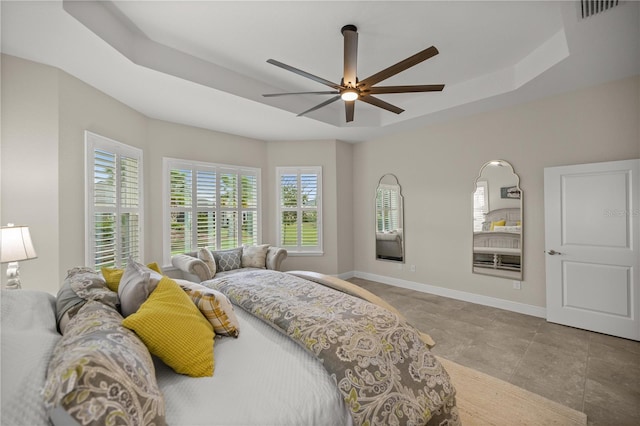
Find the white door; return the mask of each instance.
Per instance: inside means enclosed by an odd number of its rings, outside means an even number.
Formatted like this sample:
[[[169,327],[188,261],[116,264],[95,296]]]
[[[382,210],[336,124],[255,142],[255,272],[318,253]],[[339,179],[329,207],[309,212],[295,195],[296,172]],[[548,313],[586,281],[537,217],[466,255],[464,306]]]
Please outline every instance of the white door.
[[[640,176],[640,160],[619,161],[545,168],[544,177],[547,315],[548,321],[640,341]]]

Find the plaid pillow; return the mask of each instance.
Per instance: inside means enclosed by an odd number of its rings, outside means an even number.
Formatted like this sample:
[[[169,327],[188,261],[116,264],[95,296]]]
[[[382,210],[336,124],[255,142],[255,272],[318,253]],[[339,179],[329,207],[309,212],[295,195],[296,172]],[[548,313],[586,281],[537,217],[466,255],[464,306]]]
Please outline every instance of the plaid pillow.
[[[235,314],[233,306],[227,297],[222,293],[216,290],[198,284],[183,280],[175,280],[186,292],[200,311],[212,325],[216,335],[223,335],[227,336],[238,337],[240,329],[238,320]]]

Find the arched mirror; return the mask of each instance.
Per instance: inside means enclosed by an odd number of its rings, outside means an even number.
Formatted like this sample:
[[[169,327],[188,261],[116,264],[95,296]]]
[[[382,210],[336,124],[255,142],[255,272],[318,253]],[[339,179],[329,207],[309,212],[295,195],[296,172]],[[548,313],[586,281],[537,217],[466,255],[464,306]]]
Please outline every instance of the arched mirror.
[[[400,185],[396,176],[392,174],[385,174],[380,179],[377,186],[375,203],[376,221],[376,259],[380,260],[404,263],[404,253],[403,198]]]
[[[473,272],[516,280],[522,280],[522,239],[524,222],[522,215],[523,194],[519,186],[519,176],[515,173],[511,164],[503,160],[496,160],[485,163],[481,168],[475,183],[473,198]]]

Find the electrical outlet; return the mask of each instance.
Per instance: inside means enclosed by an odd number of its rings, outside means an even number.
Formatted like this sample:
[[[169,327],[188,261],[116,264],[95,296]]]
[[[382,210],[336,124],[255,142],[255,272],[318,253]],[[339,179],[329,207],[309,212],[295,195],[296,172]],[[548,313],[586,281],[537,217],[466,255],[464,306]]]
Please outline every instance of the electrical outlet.
[[[416,270],[416,266],[414,265],[410,265],[410,270],[411,272],[415,272]]]
[[[518,281],[514,280],[513,283],[513,289],[520,290],[521,288],[521,281]]]

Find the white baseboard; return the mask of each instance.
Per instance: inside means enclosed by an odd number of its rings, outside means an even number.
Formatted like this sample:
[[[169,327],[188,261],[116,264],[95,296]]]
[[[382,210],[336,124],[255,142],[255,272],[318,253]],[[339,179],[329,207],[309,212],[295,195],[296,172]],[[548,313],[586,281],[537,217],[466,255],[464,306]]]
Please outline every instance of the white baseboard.
[[[546,308],[511,301],[442,287],[374,274],[357,271],[351,271],[337,276],[342,279],[347,279],[355,277],[378,282],[394,286],[450,298],[464,301],[493,307],[542,318],[546,318]]]

